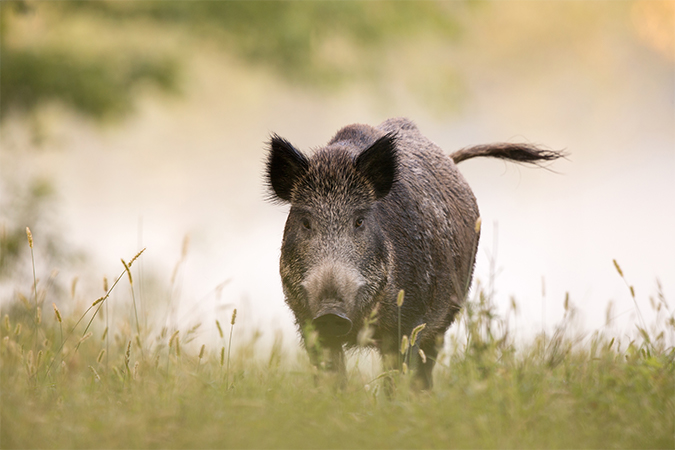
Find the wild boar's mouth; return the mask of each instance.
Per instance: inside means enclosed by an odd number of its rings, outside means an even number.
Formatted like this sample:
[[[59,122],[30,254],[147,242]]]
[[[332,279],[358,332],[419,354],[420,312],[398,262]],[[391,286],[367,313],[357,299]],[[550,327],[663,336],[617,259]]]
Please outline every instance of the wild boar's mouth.
[[[339,311],[331,310],[331,311],[317,315],[312,322],[314,326],[321,336],[328,337],[338,337],[347,335],[352,330],[352,321]]]

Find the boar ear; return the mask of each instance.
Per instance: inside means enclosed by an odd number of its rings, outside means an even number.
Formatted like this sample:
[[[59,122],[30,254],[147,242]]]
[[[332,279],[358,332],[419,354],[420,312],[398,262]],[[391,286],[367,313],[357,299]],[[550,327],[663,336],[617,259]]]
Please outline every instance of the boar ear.
[[[309,164],[308,159],[290,143],[277,135],[273,135],[269,145],[269,152],[267,162],[267,182],[272,191],[270,198],[290,202],[292,189],[299,178],[307,169]]]
[[[363,174],[373,185],[375,192],[376,198],[380,199],[388,194],[397,178],[398,170],[398,159],[396,145],[396,136],[392,132],[379,139],[357,157],[355,162],[357,170]]]

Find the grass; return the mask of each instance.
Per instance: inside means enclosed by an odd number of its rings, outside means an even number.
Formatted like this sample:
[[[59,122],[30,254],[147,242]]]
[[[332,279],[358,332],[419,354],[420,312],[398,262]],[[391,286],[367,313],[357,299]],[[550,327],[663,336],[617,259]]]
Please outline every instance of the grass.
[[[16,295],[19,299],[3,306],[0,351],[1,365],[0,448],[531,448],[673,448],[675,444],[675,350],[672,346],[675,322],[664,297],[653,304],[662,312],[650,327],[641,322],[633,337],[620,339],[597,332],[587,336],[573,336],[574,308],[566,301],[566,314],[556,331],[516,345],[505,320],[496,313],[491,298],[480,288],[462,311],[457,331],[450,335],[435,372],[434,391],[419,394],[408,390],[404,374],[399,374],[394,394],[385,394],[384,381],[358,364],[351,368],[349,381],[343,390],[321,373],[319,383],[305,356],[289,357],[278,340],[268,354],[260,354],[253,339],[233,348],[233,340],[243,339],[233,313],[228,334],[217,321],[219,339],[194,349],[189,343],[196,328],[149,330],[137,316],[130,268],[138,255],[125,266],[116,282],[83,312],[61,313],[54,304],[54,314],[46,314],[42,308],[47,296],[36,280],[32,296]],[[110,293],[126,274],[132,289],[127,317],[94,321],[111,298]]]

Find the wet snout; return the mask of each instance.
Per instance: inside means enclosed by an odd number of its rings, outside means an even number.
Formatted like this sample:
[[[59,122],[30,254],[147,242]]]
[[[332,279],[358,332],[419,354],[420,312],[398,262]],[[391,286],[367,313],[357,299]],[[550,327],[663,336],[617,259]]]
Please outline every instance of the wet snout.
[[[352,328],[352,321],[343,314],[337,311],[330,311],[318,315],[314,318],[312,323],[321,336],[328,337],[339,337],[348,334]]]

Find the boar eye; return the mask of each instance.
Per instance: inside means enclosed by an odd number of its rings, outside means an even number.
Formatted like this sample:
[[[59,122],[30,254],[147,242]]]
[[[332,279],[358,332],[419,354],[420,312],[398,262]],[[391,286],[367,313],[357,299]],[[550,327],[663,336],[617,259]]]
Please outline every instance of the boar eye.
[[[354,224],[356,228],[358,228],[362,227],[364,223],[364,219],[362,218],[357,218]]]
[[[305,229],[309,230],[311,229],[311,225],[309,220],[310,219],[304,218],[302,220],[302,225]]]

